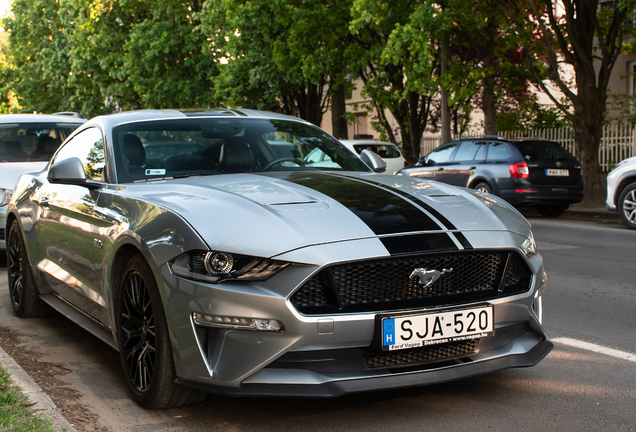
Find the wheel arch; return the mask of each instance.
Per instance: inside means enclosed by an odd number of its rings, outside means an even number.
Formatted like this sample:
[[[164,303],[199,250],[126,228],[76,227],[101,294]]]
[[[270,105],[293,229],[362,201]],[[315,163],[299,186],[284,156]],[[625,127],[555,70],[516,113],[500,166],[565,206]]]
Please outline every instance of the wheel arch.
[[[620,181],[617,185],[614,195],[613,200],[614,205],[618,207],[618,200],[621,194],[626,187],[632,183],[636,182],[636,172],[632,172],[627,176],[620,180]]]
[[[480,183],[484,183],[488,184],[493,191],[493,193],[494,193],[496,189],[494,186],[487,178],[483,177],[479,177],[472,179],[468,186],[470,189],[474,189],[476,185]]]

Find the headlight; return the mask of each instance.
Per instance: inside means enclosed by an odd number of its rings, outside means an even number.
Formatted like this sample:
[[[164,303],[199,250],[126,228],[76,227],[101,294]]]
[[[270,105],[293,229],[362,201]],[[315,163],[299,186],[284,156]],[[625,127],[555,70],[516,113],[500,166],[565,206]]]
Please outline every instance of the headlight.
[[[234,280],[241,280],[260,281],[268,278],[291,263],[263,258],[213,251],[204,251],[198,250],[185,253],[169,262],[170,268],[175,275],[185,278],[204,282],[217,283],[227,279]]]
[[[524,242],[521,246],[521,250],[525,253],[526,256],[530,256],[536,254],[537,250],[536,244],[533,235],[531,231],[529,235],[529,236]]]
[[[0,207],[8,204],[10,201],[13,191],[11,190],[5,189],[1,189],[0,187]]]

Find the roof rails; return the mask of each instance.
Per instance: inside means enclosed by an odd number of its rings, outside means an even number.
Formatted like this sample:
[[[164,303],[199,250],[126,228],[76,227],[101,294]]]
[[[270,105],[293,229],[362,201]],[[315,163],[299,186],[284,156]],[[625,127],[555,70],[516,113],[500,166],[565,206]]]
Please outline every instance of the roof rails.
[[[466,139],[495,139],[506,140],[510,138],[508,138],[503,136],[493,135],[466,135],[468,136],[464,136],[458,137],[453,139],[453,141],[457,140]]]
[[[77,117],[81,119],[86,119],[82,115],[76,112],[64,111],[66,112],[57,112],[52,114],[55,115],[64,115]]]

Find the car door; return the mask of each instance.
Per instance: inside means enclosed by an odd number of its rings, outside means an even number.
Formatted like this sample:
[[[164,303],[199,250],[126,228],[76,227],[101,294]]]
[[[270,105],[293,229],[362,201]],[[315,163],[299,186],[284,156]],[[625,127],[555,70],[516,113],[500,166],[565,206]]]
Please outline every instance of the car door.
[[[485,147],[483,143],[471,141],[462,141],[454,154],[452,162],[447,165],[444,170],[444,182],[457,186],[466,187],[470,184],[472,178],[480,162],[475,160],[476,156],[481,148]],[[485,149],[480,153],[485,154]]]
[[[497,194],[503,190],[514,189],[514,181],[510,176],[509,165],[513,156],[512,152],[509,148],[507,143],[501,142],[489,142],[486,159],[480,166],[479,172],[480,176],[487,180],[493,188],[493,193]]]
[[[38,269],[43,272],[46,283],[58,295],[99,321],[104,322],[107,316],[101,276],[104,259],[103,249],[95,235],[104,223],[94,215],[95,204],[100,194],[100,190],[79,185],[52,183],[47,182],[42,185],[35,200],[41,208],[38,231],[38,240],[45,244],[45,258],[38,263]],[[86,178],[101,181],[104,173],[105,161],[102,132],[97,128],[90,128],[81,132],[65,144],[56,155],[53,163],[73,157],[79,158],[83,165]]]
[[[409,176],[414,177],[419,177],[438,181],[442,182],[446,182],[446,169],[451,165],[452,157],[458,145],[458,142],[452,142],[441,146],[434,150],[419,161],[414,169],[409,170]]]

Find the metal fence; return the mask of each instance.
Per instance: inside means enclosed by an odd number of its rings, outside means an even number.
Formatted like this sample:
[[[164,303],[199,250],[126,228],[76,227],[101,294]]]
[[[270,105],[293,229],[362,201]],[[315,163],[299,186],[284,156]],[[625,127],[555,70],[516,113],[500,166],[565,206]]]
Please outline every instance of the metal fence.
[[[609,172],[616,164],[622,160],[632,156],[636,156],[636,128],[628,124],[610,124],[603,127],[603,134],[599,151],[599,161],[603,172]],[[574,133],[571,127],[566,128],[540,129],[521,131],[499,131],[497,135],[513,138],[526,137],[532,137],[550,140],[560,143],[563,147],[576,156],[576,152],[574,140]],[[428,135],[422,137],[421,148],[421,155],[427,154],[441,144],[441,135]]]

